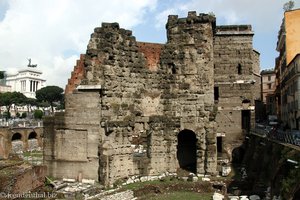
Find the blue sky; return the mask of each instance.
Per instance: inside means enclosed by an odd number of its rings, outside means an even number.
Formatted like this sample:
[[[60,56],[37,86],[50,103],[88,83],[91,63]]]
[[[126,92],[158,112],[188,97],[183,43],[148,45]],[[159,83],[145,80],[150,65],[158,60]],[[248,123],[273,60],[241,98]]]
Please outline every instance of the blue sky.
[[[168,15],[179,15],[179,17],[185,17],[188,11],[197,11],[197,13],[204,13],[213,12],[216,16],[218,25],[235,24],[251,24],[254,32],[254,48],[261,53],[261,69],[274,67],[275,59],[278,55],[276,49],[277,36],[283,16],[283,4],[288,1],[277,0],[202,0],[98,0],[4,0],[0,0],[0,70],[7,70],[10,74],[27,66],[27,58],[32,58],[32,64],[38,64],[38,69],[43,72],[48,85],[58,85],[64,87],[78,58],[80,53],[85,53],[90,36],[94,28],[101,26],[101,22],[119,22],[121,27],[132,30],[138,41],[164,43],[166,39],[165,25]],[[295,8],[299,8],[299,3],[295,2]]]

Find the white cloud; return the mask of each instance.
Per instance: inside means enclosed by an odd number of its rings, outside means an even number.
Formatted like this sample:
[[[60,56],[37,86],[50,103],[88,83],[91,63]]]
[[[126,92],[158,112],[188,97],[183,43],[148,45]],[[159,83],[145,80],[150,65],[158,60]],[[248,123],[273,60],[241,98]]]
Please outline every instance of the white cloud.
[[[259,38],[261,34],[270,36],[276,39],[283,13],[282,6],[287,1],[259,0],[254,0],[250,1],[242,0],[215,0],[211,1],[197,0],[111,0],[42,0],[0,0],[0,70],[5,70],[11,72],[15,72],[20,69],[26,67],[28,63],[27,58],[32,58],[32,64],[38,64],[38,69],[44,72],[44,76],[47,80],[47,85],[58,85],[64,87],[78,58],[80,53],[85,53],[89,38],[95,27],[100,27],[102,22],[118,22],[122,28],[133,29],[135,35],[139,36],[138,40],[155,42],[153,38],[161,39],[165,34],[165,29],[163,28],[166,24],[168,15],[178,15],[184,18],[189,10],[194,10],[198,12],[214,12],[217,18],[217,24],[252,24],[255,32],[255,38]],[[274,49],[274,46],[263,49],[258,49],[261,53],[262,58],[266,55],[265,51],[269,54],[270,50]],[[273,64],[265,64],[271,66]]]
[[[44,72],[44,76],[47,80],[47,85],[60,85],[63,89],[80,53],[85,53],[87,44],[91,34],[94,28],[101,26],[101,22],[119,22],[120,26],[127,28],[131,28],[143,22],[144,16],[149,10],[152,11],[156,8],[156,0],[129,0],[125,1],[113,0],[108,1],[102,0],[53,0],[49,1],[31,0],[13,0],[8,2],[9,4],[3,19],[0,23],[0,68],[10,72],[14,72],[19,69],[24,68],[27,64],[27,58],[32,58],[32,64],[38,64],[38,69]]]
[[[246,0],[216,0],[212,1],[198,0],[191,0],[189,1],[181,1],[175,4],[170,4],[168,8],[162,11],[159,15],[163,15],[166,16],[170,14],[175,10],[177,14],[186,16],[188,11],[198,11],[198,13],[202,12],[206,13],[210,12],[214,12],[217,18],[217,23],[222,24],[230,24],[241,23],[252,24],[260,30],[265,31],[273,30],[275,25],[278,30],[277,24],[280,19],[281,21],[283,10],[283,5],[286,1],[263,0],[265,1],[257,0],[248,1]],[[268,26],[266,26],[265,22],[268,22]],[[158,18],[158,22],[160,21]]]
[[[157,28],[163,27],[165,25],[168,18],[168,14],[169,15],[173,14],[178,13],[178,9],[174,8],[170,9],[165,10],[157,15],[155,18],[156,21],[155,26]]]
[[[197,11],[197,13],[206,13],[213,12],[216,17],[218,25],[237,24],[250,24],[255,34],[254,37],[254,48],[258,50],[261,54],[261,68],[274,67],[274,61],[278,54],[275,50],[275,46],[277,41],[277,35],[281,25],[283,16],[283,5],[289,0],[250,0],[214,0],[210,1],[200,0],[177,0],[176,3],[169,2],[169,5],[160,11],[160,13],[156,19],[157,29],[162,29],[164,24],[161,21],[162,16],[167,16],[171,14],[176,14],[182,17],[186,17],[188,11]],[[295,9],[300,7],[300,2],[295,0]]]

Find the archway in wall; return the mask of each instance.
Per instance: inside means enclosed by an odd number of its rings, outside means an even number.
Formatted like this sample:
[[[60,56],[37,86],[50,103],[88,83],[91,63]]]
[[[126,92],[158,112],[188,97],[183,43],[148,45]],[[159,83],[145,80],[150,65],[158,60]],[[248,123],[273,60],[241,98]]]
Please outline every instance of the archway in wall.
[[[13,141],[20,140],[22,139],[22,135],[19,133],[14,133],[11,140]]]
[[[37,133],[35,132],[31,132],[28,137],[28,140],[35,139],[37,139]]]
[[[28,146],[29,150],[37,150],[39,146],[38,143],[37,137],[37,133],[33,131],[33,132],[30,133],[28,137]]]
[[[191,172],[196,173],[196,168],[197,170],[196,163],[197,163],[196,142],[197,141],[196,136],[194,132],[190,130],[184,130],[180,132],[179,131],[178,138],[177,153],[177,157],[179,164],[180,168]]]
[[[12,151],[13,153],[17,153],[17,154],[23,151],[24,150],[23,147],[22,135],[19,133],[14,133],[11,139]]]

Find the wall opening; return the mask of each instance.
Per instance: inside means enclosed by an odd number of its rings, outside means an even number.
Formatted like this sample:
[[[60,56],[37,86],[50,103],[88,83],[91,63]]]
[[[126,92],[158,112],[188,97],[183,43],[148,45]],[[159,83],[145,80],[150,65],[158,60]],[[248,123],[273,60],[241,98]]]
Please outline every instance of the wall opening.
[[[218,153],[222,153],[223,149],[223,143],[222,145],[223,140],[222,142],[222,137],[217,137],[217,151]]]
[[[214,87],[214,100],[217,101],[219,100],[219,87]]]
[[[241,114],[242,116],[242,129],[249,131],[250,131],[250,126],[251,126],[250,122],[251,118],[251,114],[250,110],[242,110]]]
[[[29,141],[31,139],[37,139],[37,135],[36,132],[31,132],[28,137]]]
[[[191,172],[196,173],[196,165],[197,161],[196,148],[196,140],[197,142],[196,136],[194,132],[190,130],[182,130],[178,135],[177,157],[179,164],[180,168]]]
[[[16,134],[13,134],[12,139],[13,140],[11,141],[20,140],[22,139],[22,135],[19,133],[15,133]]]
[[[168,73],[171,74],[176,74],[177,72],[177,71],[176,67],[174,63],[168,63]]]
[[[239,75],[243,74],[242,73],[242,68],[241,64],[238,64],[237,69]]]
[[[235,164],[241,164],[244,158],[245,152],[244,148],[240,146],[241,147],[234,148],[232,152],[232,163]]]

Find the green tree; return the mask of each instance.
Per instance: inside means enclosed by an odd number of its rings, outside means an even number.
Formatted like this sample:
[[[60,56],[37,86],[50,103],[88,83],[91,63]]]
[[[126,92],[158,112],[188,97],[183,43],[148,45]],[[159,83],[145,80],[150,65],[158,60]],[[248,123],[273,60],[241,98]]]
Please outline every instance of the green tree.
[[[43,115],[44,115],[43,112],[44,111],[39,110],[35,110],[34,113],[34,118],[37,119],[42,119]]]
[[[42,89],[36,91],[36,97],[38,102],[48,102],[50,105],[52,113],[54,112],[53,109],[55,102],[61,102],[63,98],[63,94],[64,90],[61,88],[57,86],[46,86],[48,87],[40,88]]]
[[[0,79],[4,79],[4,71],[0,71]]]
[[[26,103],[27,111],[28,115],[32,110],[32,106],[37,106],[37,100],[33,98],[27,98]]]
[[[26,102],[27,97],[23,94],[19,92],[7,92],[3,93],[0,93],[0,106],[5,106],[9,114],[6,116],[10,116],[10,111],[11,107],[13,104],[17,105],[21,105]]]

